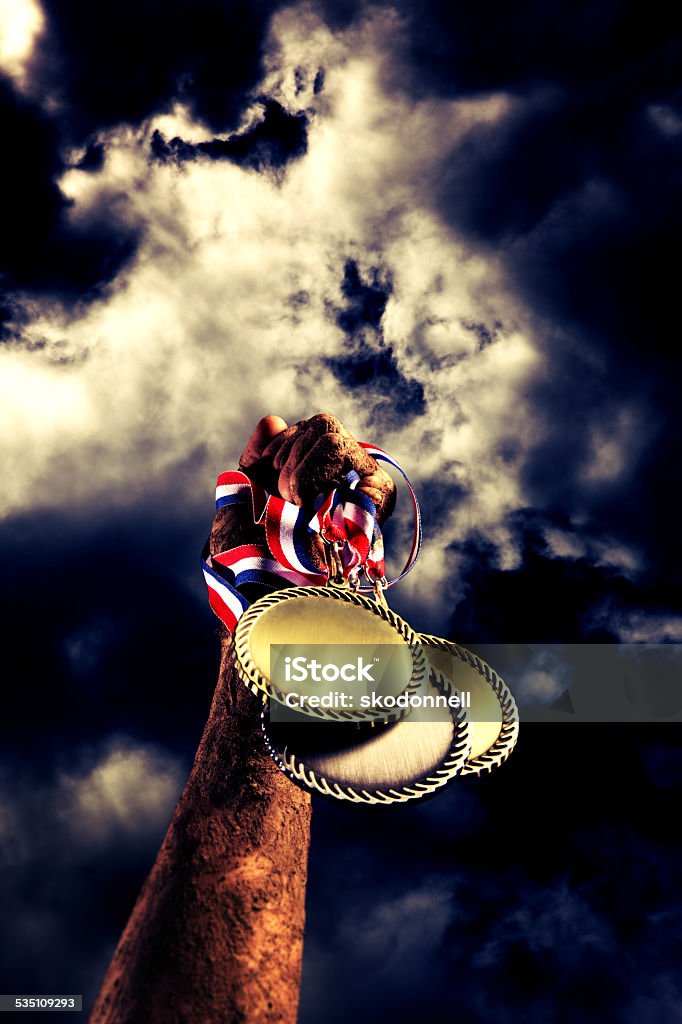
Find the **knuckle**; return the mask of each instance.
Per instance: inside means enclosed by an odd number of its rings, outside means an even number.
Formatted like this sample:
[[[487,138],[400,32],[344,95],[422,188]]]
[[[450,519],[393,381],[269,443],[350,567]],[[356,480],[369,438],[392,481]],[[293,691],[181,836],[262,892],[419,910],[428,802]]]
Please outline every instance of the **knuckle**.
[[[347,435],[347,432],[338,418],[329,413],[323,412],[316,414],[306,421],[304,421],[306,427],[311,427],[320,432],[324,432],[337,433]]]

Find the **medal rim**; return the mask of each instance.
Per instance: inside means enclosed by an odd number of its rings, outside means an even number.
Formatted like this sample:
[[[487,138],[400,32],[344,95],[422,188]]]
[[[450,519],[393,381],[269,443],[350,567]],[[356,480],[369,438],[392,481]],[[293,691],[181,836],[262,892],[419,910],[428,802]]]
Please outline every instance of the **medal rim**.
[[[240,679],[254,694],[265,702],[269,698],[285,705],[285,694],[272,684],[257,667],[250,654],[249,643],[251,632],[262,612],[283,601],[312,598],[316,596],[334,600],[343,600],[362,607],[386,621],[402,635],[412,654],[412,671],[409,681],[401,692],[409,694],[416,692],[429,677],[429,667],[426,656],[420,644],[420,634],[390,608],[345,587],[322,586],[299,587],[295,586],[278,590],[259,598],[240,617],[231,640],[233,659]],[[360,709],[308,708],[303,713],[314,719],[353,723],[372,722],[393,723],[402,719],[409,712],[409,708],[377,709]]]
[[[519,732],[519,720],[518,707],[508,686],[495,670],[479,657],[457,643],[433,635],[422,633],[419,637],[426,647],[432,646],[449,652],[474,669],[488,682],[499,701],[502,713],[502,721],[498,738],[484,753],[468,760],[462,770],[462,775],[477,775],[488,774],[508,758],[516,745]],[[436,685],[450,690],[454,688],[453,684],[430,664],[430,679]]]

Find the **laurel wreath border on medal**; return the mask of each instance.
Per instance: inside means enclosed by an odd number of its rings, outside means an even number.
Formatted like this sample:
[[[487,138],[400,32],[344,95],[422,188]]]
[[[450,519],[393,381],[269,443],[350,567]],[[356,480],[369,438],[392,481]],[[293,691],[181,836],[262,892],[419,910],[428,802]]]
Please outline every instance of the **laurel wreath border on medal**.
[[[487,663],[470,651],[453,642],[428,634],[419,634],[422,642],[449,652],[478,671],[489,683],[498,699],[502,712],[502,722],[499,737],[486,752],[468,761],[462,769],[462,775],[474,774],[479,775],[489,773],[508,758],[516,744],[519,732],[519,717],[517,705],[506,683]],[[431,666],[431,679],[437,686],[451,690],[453,688],[438,670]]]
[[[383,805],[402,803],[432,795],[450,782],[462,772],[471,748],[469,730],[469,724],[465,709],[461,708],[451,715],[455,729],[455,738],[440,767],[424,778],[410,785],[385,790],[363,789],[358,791],[351,786],[329,781],[309,768],[292,753],[285,757],[274,747],[267,733],[266,718],[267,708],[261,713],[261,727],[266,751],[281,771],[292,781],[324,797],[352,802],[356,804]]]
[[[232,640],[234,659],[239,677],[252,692],[264,701],[269,697],[285,705],[285,694],[276,687],[261,673],[251,657],[249,646],[251,632],[261,614],[271,607],[283,601],[305,599],[316,596],[356,604],[381,617],[395,628],[404,638],[412,653],[412,671],[410,679],[402,693],[410,695],[416,692],[426,680],[428,669],[426,656],[420,644],[420,635],[409,624],[390,608],[357,593],[344,586],[319,586],[286,588],[264,596],[252,604],[240,618]],[[343,709],[306,707],[304,714],[321,719],[342,722],[397,722],[408,713],[409,708],[349,710]]]

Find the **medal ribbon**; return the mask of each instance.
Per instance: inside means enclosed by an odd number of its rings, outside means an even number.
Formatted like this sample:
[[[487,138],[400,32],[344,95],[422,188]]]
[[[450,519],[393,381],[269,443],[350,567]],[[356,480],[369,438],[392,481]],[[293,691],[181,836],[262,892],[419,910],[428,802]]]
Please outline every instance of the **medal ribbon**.
[[[416,496],[403,470],[391,456],[373,445],[360,444],[370,455],[393,466],[405,479],[411,494],[415,518],[413,541],[409,557],[401,573],[391,581],[385,581],[383,539],[376,521],[376,509],[371,499],[356,488],[361,479],[355,471],[349,472],[343,485],[336,488],[326,498],[320,497],[315,515],[309,522],[301,507],[265,491],[241,471],[229,471],[219,475],[216,488],[216,510],[233,504],[250,508],[254,523],[264,525],[267,545],[257,544],[242,545],[212,556],[207,540],[201,555],[202,569],[207,586],[210,607],[231,633],[243,611],[251,604],[236,588],[247,583],[256,583],[270,589],[280,589],[282,583],[301,586],[325,585],[329,571],[321,572],[312,562],[307,552],[310,533],[317,532],[327,541],[338,545],[344,576],[354,579],[362,569],[370,580],[382,580],[384,587],[391,586],[411,570],[419,554],[422,534],[420,509]],[[374,587],[360,587],[360,591],[371,591]]]

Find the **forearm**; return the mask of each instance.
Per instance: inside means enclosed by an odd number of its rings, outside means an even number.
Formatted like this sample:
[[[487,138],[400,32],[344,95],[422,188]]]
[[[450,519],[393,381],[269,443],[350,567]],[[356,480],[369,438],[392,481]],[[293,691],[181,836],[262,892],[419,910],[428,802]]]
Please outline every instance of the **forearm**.
[[[123,934],[91,1018],[93,1024],[238,1024],[295,1024],[303,937],[305,884],[310,816],[309,797],[290,783],[265,754],[260,731],[258,700],[238,681],[224,643],[220,677],[206,729],[189,780],[176,809],[162,847]],[[240,468],[267,490],[312,511],[317,497],[343,482],[351,470],[359,476],[358,488],[373,500],[379,524],[391,513],[396,495],[392,480],[332,415],[322,413],[289,427],[277,415],[262,418],[240,458]],[[264,526],[254,523],[251,507],[227,503],[216,511],[209,544],[212,557],[244,545],[266,546]],[[311,534],[308,555],[321,574],[326,571],[325,549],[319,536]],[[254,583],[242,591],[247,600],[257,600],[263,589]]]
[[[303,940],[305,885],[310,813],[310,798],[291,784],[267,757],[260,737],[260,702],[238,681],[224,644],[220,675],[209,717],[188,783],[178,804],[157,860],[146,882],[120,942],[91,1018],[93,1024],[146,1021],[162,1024],[184,1021],[262,1024],[295,1022]]]

